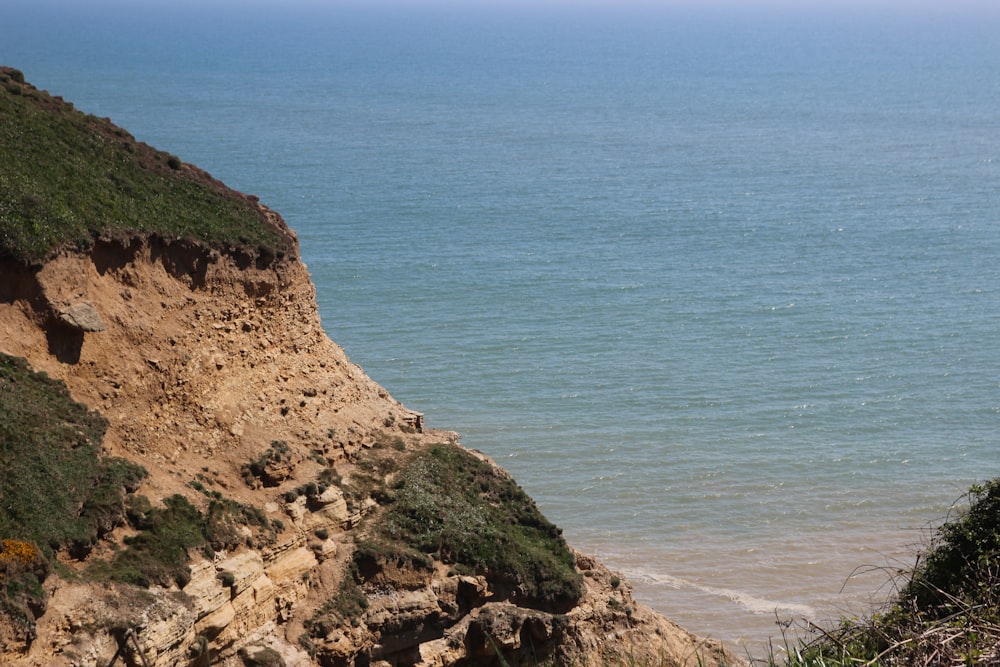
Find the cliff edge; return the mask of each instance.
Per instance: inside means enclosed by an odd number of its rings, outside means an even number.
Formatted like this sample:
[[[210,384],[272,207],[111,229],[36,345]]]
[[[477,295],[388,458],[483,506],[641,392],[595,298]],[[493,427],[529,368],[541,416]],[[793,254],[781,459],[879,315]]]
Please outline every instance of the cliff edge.
[[[0,457],[8,466],[0,525],[0,664],[21,666],[172,665],[484,665],[518,663],[712,665],[737,662],[716,642],[701,640],[634,601],[627,584],[595,560],[572,551],[519,487],[487,457],[462,448],[455,433],[425,430],[423,420],[365,375],[322,330],[311,282],[293,234],[279,217],[252,197],[232,192],[200,170],[137,142],[125,132],[29,85],[17,70],[1,68],[0,83]],[[42,126],[89,153],[50,160]],[[197,209],[170,209],[171,197],[202,202]]]

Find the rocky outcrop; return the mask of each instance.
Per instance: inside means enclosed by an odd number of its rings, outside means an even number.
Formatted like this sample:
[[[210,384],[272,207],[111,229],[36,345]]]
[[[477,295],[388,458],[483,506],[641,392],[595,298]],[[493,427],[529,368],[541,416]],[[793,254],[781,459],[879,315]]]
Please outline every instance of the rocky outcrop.
[[[85,302],[79,302],[59,312],[59,318],[62,322],[75,329],[81,332],[98,332],[106,329],[106,325],[100,317],[93,305]]]
[[[445,666],[499,663],[503,656],[522,664],[539,655],[575,665],[602,665],[624,660],[641,664],[712,665],[725,656],[718,643],[704,642],[635,602],[626,584],[590,557],[575,557],[584,588],[576,606],[562,613],[518,606],[483,573],[458,572],[440,562],[409,572],[404,558],[393,575],[357,584],[352,557],[370,519],[382,511],[378,493],[357,493],[369,477],[377,488],[391,488],[393,471],[373,472],[372,463],[443,441],[459,447],[455,434],[423,431],[421,416],[403,407],[363,373],[323,332],[305,265],[292,258],[266,260],[151,236],[99,241],[86,252],[64,252],[38,268],[10,262],[2,268],[6,284],[0,286],[0,352],[27,358],[34,369],[65,381],[75,399],[101,412],[109,421],[104,451],[144,465],[150,474],[138,492],[155,501],[178,493],[201,505],[219,499],[258,509],[274,529],[267,540],[245,526],[233,547],[218,552],[191,551],[189,579],[182,588],[142,588],[116,583],[87,583],[88,561],[105,556],[130,532],[124,526],[114,531],[83,561],[60,553],[61,566],[44,583],[50,604],[35,624],[35,638],[5,639],[3,665],[107,665],[119,650],[131,663],[157,665],[252,665],[256,654],[287,666],[372,664]],[[338,623],[315,621],[347,589],[358,607]]]

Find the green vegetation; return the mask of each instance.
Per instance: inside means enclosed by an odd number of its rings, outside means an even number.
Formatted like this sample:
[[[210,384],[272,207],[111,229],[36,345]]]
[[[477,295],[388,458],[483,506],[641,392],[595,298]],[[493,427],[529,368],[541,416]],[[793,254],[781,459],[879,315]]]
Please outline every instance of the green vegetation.
[[[137,233],[197,241],[215,246],[247,249],[272,257],[292,252],[291,240],[268,221],[254,199],[230,190],[201,170],[182,163],[178,158],[135,141],[133,137],[112,123],[78,111],[69,104],[25,83],[21,71],[0,67],[0,255],[30,262],[42,260],[63,246],[89,247],[98,238],[125,236]]]
[[[243,543],[256,547],[262,547],[274,543],[279,527],[269,520],[260,508],[224,498],[217,492],[213,492],[204,513],[204,533],[210,550],[230,550]],[[242,529],[246,527],[253,528],[254,539],[245,537]]]
[[[0,614],[4,615],[20,632],[25,639],[33,639],[35,619],[43,613],[47,602],[47,597],[41,585],[49,572],[49,563],[39,549],[32,543],[13,539],[0,540]]]
[[[391,490],[391,504],[370,529],[370,547],[359,547],[357,559],[361,573],[371,571],[376,554],[393,553],[397,559],[404,550],[415,565],[432,558],[451,565],[459,572],[485,575],[498,595],[527,606],[560,612],[574,606],[582,594],[582,581],[559,529],[543,517],[534,502],[513,480],[490,464],[455,446],[436,445],[410,457]]]
[[[574,559],[558,529],[542,516],[534,502],[506,474],[458,446],[436,444],[428,448],[411,450],[404,457],[387,449],[372,449],[342,486],[346,498],[359,506],[367,498],[378,498],[384,509],[374,514],[357,543],[351,564],[336,594],[321,607],[306,625],[305,641],[325,636],[338,626],[360,623],[368,604],[366,591],[387,586],[401,588],[424,585],[433,574],[435,561],[449,565],[454,572],[486,576],[495,600],[510,600],[524,606],[558,613],[573,608],[583,593],[582,578],[574,567]]]
[[[32,371],[25,360],[0,354],[0,465],[5,472],[0,478],[0,611],[29,641],[34,632],[34,620],[45,610],[46,598],[42,585],[49,571],[49,557],[65,548],[78,557],[86,554],[100,537],[125,520],[125,492],[134,490],[146,471],[126,461],[100,456],[100,445],[107,423],[100,415],[73,401],[65,384]]]
[[[100,456],[100,444],[107,426],[103,417],[71,399],[65,384],[32,371],[24,360],[0,354],[0,463],[6,472],[0,479],[0,539],[5,549],[0,555],[0,581],[4,582],[6,593],[0,597],[0,606],[10,615],[27,616],[26,607],[47,573],[47,558],[64,548],[76,557],[84,557],[99,538],[127,520],[138,532],[109,562],[91,563],[89,573],[91,577],[112,579],[138,585],[183,585],[189,576],[187,551],[192,548],[230,549],[246,541],[241,526],[255,526],[257,539],[265,543],[273,541],[275,529],[260,509],[231,501],[195,482],[207,499],[204,513],[179,494],[166,499],[164,508],[153,508],[147,497],[130,495],[145,475],[145,470],[124,460]],[[37,560],[23,557],[33,549],[38,552]]]
[[[125,515],[124,493],[135,489],[146,473],[142,468],[123,460],[100,456],[100,446],[106,427],[104,418],[71,399],[65,384],[32,371],[24,360],[0,354],[0,464],[5,472],[0,478],[0,537],[34,542],[48,555],[67,547],[77,556],[85,554],[99,537],[121,523]]]
[[[241,473],[245,483],[252,488],[256,488],[261,485],[270,487],[278,485],[285,477],[291,460],[291,455],[286,442],[275,440],[268,449],[256,459],[242,466]],[[275,469],[283,471],[279,473]]]
[[[125,540],[127,548],[118,552],[110,563],[92,563],[87,573],[94,578],[108,578],[139,586],[147,587],[153,584],[164,586],[176,585],[183,587],[189,581],[188,550],[207,544],[204,516],[180,494],[164,499],[165,508],[153,508],[145,496],[130,497],[129,512],[129,522],[141,532]]]
[[[327,636],[333,629],[349,624],[356,625],[360,622],[360,618],[369,605],[367,597],[358,582],[360,577],[356,567],[352,566],[342,579],[335,595],[326,601],[306,623],[307,637],[320,638]]]
[[[362,509],[366,501],[370,498],[382,504],[391,502],[394,496],[385,484],[388,478],[399,471],[400,463],[410,459],[406,457],[397,457],[373,452],[355,462],[355,468],[350,474],[349,483],[333,481],[340,484],[349,507],[354,511],[358,511]],[[331,478],[336,481],[337,475],[326,475],[320,474],[320,482]]]
[[[182,495],[174,495],[165,499],[163,508],[154,508],[146,497],[133,495],[128,498],[128,521],[139,533],[125,539],[126,548],[119,550],[110,561],[98,561],[90,564],[87,575],[94,579],[109,579],[145,587],[152,585],[169,586],[173,584],[183,587],[190,579],[188,551],[201,546],[209,555],[216,550],[231,549],[247,541],[240,530],[240,526],[254,526],[261,544],[273,543],[275,536],[274,528],[259,509],[230,500],[211,497],[204,513],[193,505]]]
[[[999,593],[1000,575],[1000,478],[974,487],[968,493],[969,506],[939,529],[937,544],[917,569],[899,596],[905,600],[911,600],[915,608],[928,617],[938,620],[955,615],[970,605],[983,603],[991,593]]]
[[[814,641],[789,652],[788,664],[792,667],[843,667],[858,665],[883,666],[927,666],[1000,664],[1000,478],[971,489],[966,507],[942,526],[922,560],[908,575],[897,593],[884,610],[864,619],[843,621],[837,628],[825,631]]]

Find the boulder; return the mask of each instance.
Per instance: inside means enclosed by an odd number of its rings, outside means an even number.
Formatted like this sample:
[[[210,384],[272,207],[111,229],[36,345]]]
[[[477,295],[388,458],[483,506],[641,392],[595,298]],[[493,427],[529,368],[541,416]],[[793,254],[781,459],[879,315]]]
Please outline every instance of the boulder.
[[[59,317],[60,321],[81,332],[99,332],[106,330],[106,325],[100,316],[96,308],[91,303],[85,302],[78,302],[59,312]]]

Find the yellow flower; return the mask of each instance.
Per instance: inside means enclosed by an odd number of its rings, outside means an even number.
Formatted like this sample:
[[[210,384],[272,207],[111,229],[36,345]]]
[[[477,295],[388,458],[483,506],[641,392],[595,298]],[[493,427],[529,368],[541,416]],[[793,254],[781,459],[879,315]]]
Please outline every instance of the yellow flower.
[[[25,541],[12,539],[0,540],[0,579],[6,574],[34,568],[45,561],[43,554],[34,544]]]

